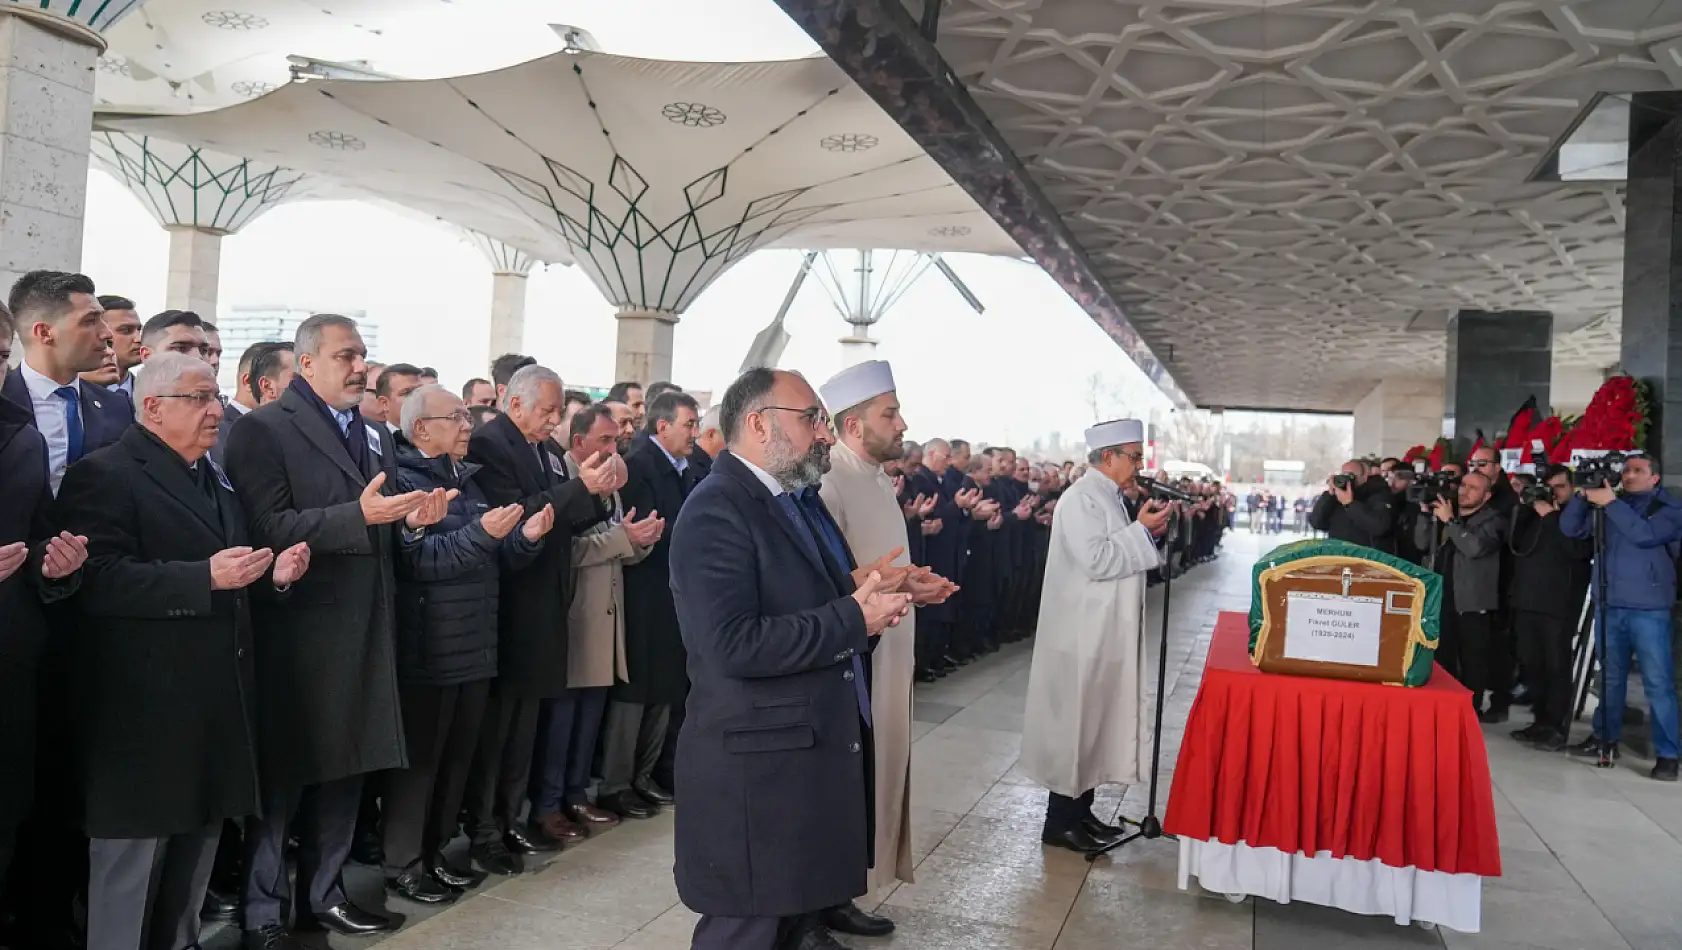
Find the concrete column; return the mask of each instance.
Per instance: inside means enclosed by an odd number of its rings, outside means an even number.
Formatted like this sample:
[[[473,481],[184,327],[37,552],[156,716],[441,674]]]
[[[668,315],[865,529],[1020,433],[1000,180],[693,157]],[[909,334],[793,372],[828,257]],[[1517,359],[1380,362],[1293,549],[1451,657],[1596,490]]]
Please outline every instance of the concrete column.
[[[522,352],[528,277],[522,273],[497,273],[493,275],[490,332],[490,353],[492,359],[504,354]]]
[[[1447,365],[1442,435],[1452,440],[1457,458],[1468,454],[1480,430],[1488,440],[1504,431],[1512,416],[1529,397],[1535,396],[1538,406],[1550,406],[1552,371],[1553,320],[1551,313],[1538,311],[1493,312],[1462,310],[1448,322]]]
[[[679,314],[624,306],[615,314],[618,322],[615,380],[637,381],[646,384],[657,381],[671,380],[675,326],[679,320]]]
[[[841,346],[843,368],[863,362],[875,359],[878,341],[868,336],[868,327],[855,325],[853,334],[840,338],[839,342]]]
[[[1444,382],[1441,378],[1418,377],[1401,377],[1382,380],[1354,409],[1353,432],[1353,448],[1355,456],[1400,457],[1410,448],[1417,445],[1432,446],[1441,433],[1444,410]]]
[[[1624,285],[1621,333],[1621,363],[1623,370],[1651,385],[1656,416],[1649,429],[1646,449],[1661,459],[1664,484],[1673,490],[1682,485],[1682,118],[1682,93],[1635,94],[1631,107],[1630,156],[1625,206]]]
[[[216,322],[219,291],[221,232],[193,227],[177,226],[167,228],[170,240],[165,308],[193,311],[207,321]]]
[[[80,270],[96,55],[100,52],[97,35],[46,14],[26,17],[9,4],[0,5],[0,293],[4,293],[20,275],[34,269]]]

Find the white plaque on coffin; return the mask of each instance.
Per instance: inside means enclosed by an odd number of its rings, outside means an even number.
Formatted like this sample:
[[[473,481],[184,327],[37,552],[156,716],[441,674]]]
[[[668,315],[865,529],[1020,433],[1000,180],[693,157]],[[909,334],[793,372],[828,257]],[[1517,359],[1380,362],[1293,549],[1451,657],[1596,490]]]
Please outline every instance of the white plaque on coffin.
[[[1379,662],[1380,634],[1384,604],[1382,598],[1351,596],[1294,591],[1287,594],[1286,636],[1283,648],[1284,656],[1293,659],[1376,667]]]

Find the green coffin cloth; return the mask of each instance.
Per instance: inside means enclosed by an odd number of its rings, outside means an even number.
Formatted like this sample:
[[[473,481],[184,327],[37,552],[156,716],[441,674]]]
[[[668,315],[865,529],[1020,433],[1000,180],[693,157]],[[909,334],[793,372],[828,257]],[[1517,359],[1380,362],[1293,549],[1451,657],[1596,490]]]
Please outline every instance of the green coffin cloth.
[[[1423,582],[1426,595],[1422,611],[1421,625],[1424,636],[1428,641],[1437,642],[1439,636],[1442,593],[1442,579],[1437,573],[1373,548],[1329,539],[1299,541],[1281,545],[1259,559],[1252,569],[1252,603],[1249,614],[1250,650],[1253,656],[1262,623],[1261,574],[1272,567],[1308,557],[1329,556],[1357,558],[1382,564]],[[1429,681],[1434,661],[1434,649],[1416,649],[1405,679],[1406,686],[1419,686]]]

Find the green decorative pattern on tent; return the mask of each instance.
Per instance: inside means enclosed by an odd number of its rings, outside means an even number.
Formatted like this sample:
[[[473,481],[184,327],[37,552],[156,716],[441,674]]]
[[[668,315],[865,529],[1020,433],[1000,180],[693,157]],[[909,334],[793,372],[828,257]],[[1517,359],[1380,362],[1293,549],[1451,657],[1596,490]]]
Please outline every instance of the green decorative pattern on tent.
[[[5,0],[9,5],[27,8],[35,12],[51,14],[66,20],[70,20],[96,32],[104,32],[127,14],[140,7],[144,0]]]
[[[91,155],[98,164],[112,174],[146,205],[150,214],[164,226],[181,226],[235,233],[261,213],[290,197],[306,175],[299,171],[144,136],[102,131],[93,136]]]
[[[1252,568],[1252,601],[1249,613],[1250,649],[1253,654],[1263,621],[1262,602],[1260,586],[1263,572],[1279,565],[1306,558],[1327,556],[1353,558],[1371,561],[1394,569],[1423,582],[1425,591],[1421,627],[1426,639],[1435,642],[1439,638],[1442,597],[1442,580],[1439,574],[1376,549],[1350,543],[1326,539],[1316,540],[1311,539],[1284,544],[1262,556]],[[1434,660],[1433,651],[1416,649],[1403,681],[1410,686],[1422,685],[1429,680]]]

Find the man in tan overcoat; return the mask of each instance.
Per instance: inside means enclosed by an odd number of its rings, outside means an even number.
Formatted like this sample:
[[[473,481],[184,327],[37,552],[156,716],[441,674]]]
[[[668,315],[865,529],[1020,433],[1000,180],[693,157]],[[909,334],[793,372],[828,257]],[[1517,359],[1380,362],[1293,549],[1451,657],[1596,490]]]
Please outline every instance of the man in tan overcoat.
[[[906,425],[901,416],[890,367],[885,361],[870,361],[842,370],[819,390],[834,419],[837,443],[831,453],[832,468],[824,477],[819,494],[841,531],[860,565],[891,555],[895,566],[907,567],[908,522],[883,463],[902,457]],[[871,697],[875,755],[875,859],[868,882],[873,892],[896,880],[913,881],[910,827],[910,769],[915,619],[909,616],[885,632],[872,656]],[[893,923],[850,904],[825,912],[824,924],[832,930],[865,937],[892,932]],[[955,585],[921,567],[908,572],[902,591],[910,593],[918,606],[941,603],[957,590]]]
[[[552,834],[565,840],[580,838],[590,829],[603,829],[619,823],[618,816],[592,804],[587,796],[592,764],[611,685],[626,676],[622,566],[640,561],[664,531],[664,521],[653,511],[637,520],[635,511],[625,512],[617,492],[612,495],[612,516],[573,537],[574,596],[568,614],[567,696],[545,702],[533,786],[532,815]],[[580,464],[598,453],[605,457],[616,455],[620,427],[609,408],[599,403],[579,410],[570,421],[564,462],[567,478],[579,478]]]

